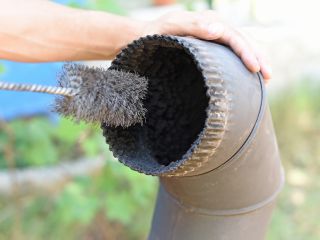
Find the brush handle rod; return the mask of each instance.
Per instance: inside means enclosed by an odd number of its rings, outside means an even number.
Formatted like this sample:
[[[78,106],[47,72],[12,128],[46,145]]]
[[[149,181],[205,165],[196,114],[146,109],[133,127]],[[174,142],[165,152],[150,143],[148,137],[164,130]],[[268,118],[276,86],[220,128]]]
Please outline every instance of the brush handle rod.
[[[0,90],[17,91],[22,91],[35,92],[53,94],[57,95],[70,96],[70,97],[74,95],[75,91],[75,89],[71,88],[66,88],[49,86],[45,86],[34,84],[28,84],[12,83],[0,81]]]

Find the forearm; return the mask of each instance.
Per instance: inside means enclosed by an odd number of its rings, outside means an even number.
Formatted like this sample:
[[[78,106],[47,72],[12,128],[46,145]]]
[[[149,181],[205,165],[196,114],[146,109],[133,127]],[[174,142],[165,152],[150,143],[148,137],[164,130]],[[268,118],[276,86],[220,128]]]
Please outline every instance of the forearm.
[[[129,42],[137,38],[142,35],[144,23],[126,18],[102,12],[78,10],[70,8],[47,1],[35,0],[0,0],[2,7],[0,17],[0,58],[18,61],[34,62],[57,61],[79,60],[100,59],[111,59]]]
[[[143,22],[102,12],[89,11],[73,9],[44,0],[0,0],[1,7],[0,12],[0,58],[17,61],[36,62],[111,59],[124,47],[133,40],[148,34],[167,34],[185,36],[191,36],[210,41],[215,41],[229,46],[238,55],[249,70],[253,72],[261,71],[265,79],[271,79],[271,71],[259,52],[253,48],[243,35],[220,19],[214,11],[194,12],[181,11],[167,14],[153,21]]]

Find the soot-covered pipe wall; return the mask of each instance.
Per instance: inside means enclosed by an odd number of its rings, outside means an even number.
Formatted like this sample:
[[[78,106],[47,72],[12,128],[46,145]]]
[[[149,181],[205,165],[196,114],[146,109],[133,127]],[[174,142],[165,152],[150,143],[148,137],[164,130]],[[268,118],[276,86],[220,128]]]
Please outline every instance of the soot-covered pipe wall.
[[[191,38],[155,35],[142,38],[134,42],[121,52],[113,62],[111,68],[135,72],[145,76],[149,79],[148,95],[144,102],[147,112],[144,126],[137,125],[126,128],[113,128],[102,125],[108,143],[115,156],[124,164],[139,172],[160,177],[160,189],[149,239],[177,240],[200,239],[233,240],[237,239],[256,240],[264,238],[275,199],[283,183],[283,174],[270,114],[266,99],[266,94],[261,76],[249,72],[235,54],[228,47]]]

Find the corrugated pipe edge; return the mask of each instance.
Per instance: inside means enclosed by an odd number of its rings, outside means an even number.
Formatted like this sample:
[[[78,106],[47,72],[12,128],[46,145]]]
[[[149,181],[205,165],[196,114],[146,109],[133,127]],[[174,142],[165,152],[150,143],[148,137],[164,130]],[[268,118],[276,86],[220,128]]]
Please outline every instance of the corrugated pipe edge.
[[[237,239],[255,240],[264,239],[276,197],[282,188],[284,181],[284,177],[270,113],[266,99],[266,93],[261,75],[250,73],[235,54],[227,47],[219,44],[186,37],[152,35],[135,41],[122,51],[113,62],[111,68],[121,69],[135,72],[148,77],[150,82],[149,97],[146,102],[148,112],[145,125],[126,128],[112,128],[102,125],[109,146],[119,161],[136,171],[160,177],[160,189],[149,239],[203,239],[232,240]],[[182,102],[169,99],[165,109],[174,109],[173,113],[161,112],[162,102],[171,97],[166,86],[177,82],[175,93],[171,96],[181,96]],[[161,122],[153,123],[152,114],[157,114],[164,119],[164,133],[155,130]],[[181,145],[166,138],[172,133],[173,139],[181,138]],[[184,110],[191,114],[182,120],[174,113],[185,114]],[[205,90],[201,90],[195,82],[201,82]],[[171,124],[175,127],[168,131],[165,124]],[[190,99],[184,94],[194,94],[194,98]],[[179,129],[179,122],[186,125]],[[185,81],[189,83],[179,90]],[[170,160],[162,161],[158,156],[165,158]],[[195,136],[194,129],[200,129]],[[160,113],[155,111],[159,108]]]

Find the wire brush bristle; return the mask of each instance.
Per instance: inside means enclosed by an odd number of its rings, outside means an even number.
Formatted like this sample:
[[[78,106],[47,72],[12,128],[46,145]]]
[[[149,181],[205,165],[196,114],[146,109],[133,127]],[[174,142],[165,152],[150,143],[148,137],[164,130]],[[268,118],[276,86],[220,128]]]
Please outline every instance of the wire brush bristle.
[[[69,88],[73,88],[77,91],[73,97],[58,97],[56,100],[55,109],[58,113],[71,118],[77,121],[83,120],[90,123],[104,123],[110,126],[119,126],[126,127],[138,123],[143,123],[146,111],[143,105],[143,100],[146,96],[148,83],[146,78],[133,73],[115,70],[107,70],[102,68],[90,67],[83,65],[69,63],[64,65],[63,69],[58,78],[61,87]]]

